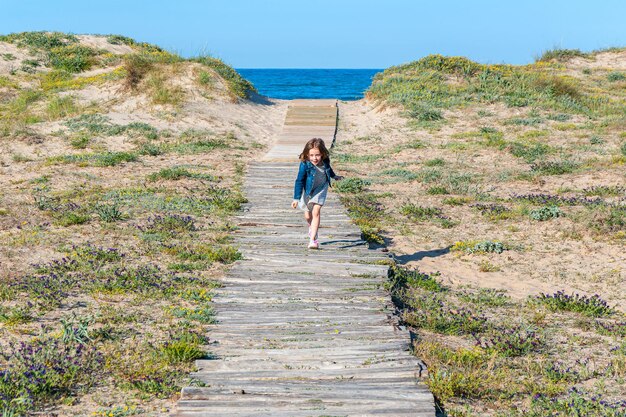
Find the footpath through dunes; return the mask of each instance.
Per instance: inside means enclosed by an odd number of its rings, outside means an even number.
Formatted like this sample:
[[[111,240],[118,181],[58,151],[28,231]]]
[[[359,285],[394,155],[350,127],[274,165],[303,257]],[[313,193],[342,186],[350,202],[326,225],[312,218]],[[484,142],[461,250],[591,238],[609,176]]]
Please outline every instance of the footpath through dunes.
[[[239,219],[236,242],[245,259],[236,263],[223,280],[224,285],[213,300],[218,322],[210,332],[212,359],[196,361],[198,370],[191,375],[207,385],[202,387],[185,387],[173,415],[182,417],[219,416],[319,416],[435,416],[433,396],[419,380],[426,373],[423,364],[411,354],[408,331],[398,328],[391,299],[382,286],[387,277],[388,267],[375,262],[387,258],[383,252],[368,249],[357,227],[352,224],[335,194],[330,192],[323,212],[320,234],[320,250],[307,250],[307,229],[301,213],[289,207],[297,165],[296,157],[307,140],[314,136],[322,137],[330,144],[334,138],[337,113],[336,102],[327,100],[301,100],[290,103],[283,133],[264,160],[250,165],[245,184],[247,203]],[[297,137],[288,134],[293,125],[298,127]]]

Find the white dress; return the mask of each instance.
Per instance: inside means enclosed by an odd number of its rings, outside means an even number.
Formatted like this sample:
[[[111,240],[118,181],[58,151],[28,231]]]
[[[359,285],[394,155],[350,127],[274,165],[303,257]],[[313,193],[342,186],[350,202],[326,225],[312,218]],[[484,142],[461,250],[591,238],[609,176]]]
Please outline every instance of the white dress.
[[[298,207],[302,210],[307,211],[312,211],[314,204],[324,205],[329,185],[324,167],[314,166],[317,170],[311,192],[311,198],[309,199],[305,194],[305,190],[303,190],[301,197],[298,203]]]

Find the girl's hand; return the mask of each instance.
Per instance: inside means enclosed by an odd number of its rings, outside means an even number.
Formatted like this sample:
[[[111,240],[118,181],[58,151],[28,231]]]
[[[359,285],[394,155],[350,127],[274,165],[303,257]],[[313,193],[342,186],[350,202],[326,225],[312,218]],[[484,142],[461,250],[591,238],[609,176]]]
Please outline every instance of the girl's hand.
[[[297,206],[298,202],[299,201],[295,200],[293,202],[292,200],[291,206],[294,210]]]

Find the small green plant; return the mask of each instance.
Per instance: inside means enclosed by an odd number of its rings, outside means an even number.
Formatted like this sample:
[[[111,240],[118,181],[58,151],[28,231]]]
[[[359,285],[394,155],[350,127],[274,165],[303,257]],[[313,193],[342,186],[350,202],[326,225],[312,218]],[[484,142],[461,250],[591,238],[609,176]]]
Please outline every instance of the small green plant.
[[[201,85],[206,86],[212,85],[214,83],[214,79],[212,75],[207,71],[201,71],[198,75],[198,81]]]
[[[10,327],[30,322],[34,318],[30,310],[30,308],[23,306],[11,308],[5,307],[0,307],[0,323],[3,323],[5,326]]]
[[[551,219],[561,217],[565,215],[558,206],[553,205],[551,206],[547,206],[536,209],[531,210],[529,215],[531,219],[539,221],[546,221]]]
[[[589,55],[584,53],[578,49],[569,49],[553,48],[555,49],[548,50],[542,53],[542,55],[536,59],[537,62],[554,60],[559,61],[566,61],[574,57],[585,57]]]
[[[510,357],[521,356],[540,349],[544,344],[542,338],[538,333],[536,329],[519,325],[509,327],[496,327],[490,330],[486,336],[480,337],[475,336],[479,345],[488,351],[494,351],[504,356]]]
[[[148,86],[151,96],[153,104],[178,106],[182,103],[185,97],[185,92],[180,86],[172,86],[162,74],[152,74],[146,81],[146,85]]]
[[[72,96],[66,96],[62,97],[54,96],[48,103],[46,109],[46,113],[49,120],[55,120],[63,118],[78,113],[79,109]]]
[[[605,143],[605,141],[600,137],[596,135],[594,135],[589,138],[589,140],[590,144],[595,145],[600,145]]]
[[[257,91],[251,82],[245,79],[235,70],[219,59],[207,56],[200,56],[191,60],[198,62],[214,70],[226,81],[229,90],[232,95],[233,101],[242,98],[248,98],[251,93],[255,93]]]
[[[170,308],[170,313],[175,317],[191,320],[197,321],[201,323],[208,324],[212,324],[216,323],[214,311],[210,305],[207,304],[192,308],[178,306]]]
[[[60,322],[62,327],[62,333],[61,338],[64,343],[69,344],[71,343],[86,344],[94,340],[90,337],[88,327],[93,321],[92,317],[78,317],[74,315],[68,318],[64,317],[60,318]]]
[[[488,240],[484,241],[461,241],[455,242],[452,246],[450,250],[453,251],[462,251],[468,253],[474,254],[497,253],[501,253],[509,249],[506,245],[500,242],[496,241],[491,241]]]
[[[214,181],[215,177],[207,174],[193,173],[186,169],[181,167],[174,167],[170,168],[164,168],[157,172],[149,175],[147,178],[150,181],[156,181],[160,179],[169,180],[178,180],[184,178],[189,178],[205,180],[210,181]]]
[[[570,311],[579,312],[587,316],[598,317],[608,316],[614,314],[615,310],[609,306],[607,302],[601,299],[597,294],[590,297],[583,295],[576,294],[569,295],[562,291],[558,291],[553,294],[547,294],[543,293],[531,299],[532,302],[536,302],[544,305],[554,311]]]
[[[623,405],[618,402],[613,403],[601,395],[587,395],[579,390],[574,388],[568,392],[566,396],[555,398],[545,395],[536,395],[532,400],[529,410],[522,409],[512,415],[515,417],[535,417],[556,416],[558,415],[570,417],[580,416],[597,417],[622,417],[624,414],[623,409]]]
[[[510,152],[515,156],[524,159],[526,162],[531,163],[538,159],[543,157],[551,151],[551,148],[547,145],[540,143],[533,143],[529,144],[514,142],[509,145]]]
[[[607,74],[607,80],[611,82],[621,81],[626,80],[626,74],[617,71],[613,71]]]
[[[432,292],[443,292],[448,290],[447,287],[443,286],[432,274],[430,275],[423,273],[416,269],[414,270],[399,266],[394,266],[388,271],[390,291],[393,293],[406,287],[411,287],[420,288]]]
[[[443,334],[451,335],[472,334],[484,331],[487,326],[487,319],[468,308],[453,306],[449,306],[445,304],[440,294],[434,293],[422,294],[418,292],[405,300],[410,308],[405,313],[403,317],[404,321],[413,326],[428,329]]]
[[[500,271],[500,268],[496,265],[493,264],[487,260],[481,260],[479,264],[479,270],[482,272],[495,272]]]
[[[407,181],[411,181],[418,178],[417,174],[411,171],[403,169],[389,169],[381,172],[381,174],[400,178]]]
[[[469,197],[450,197],[442,200],[442,203],[448,205],[455,206],[459,206],[467,204],[468,204],[473,200]]]
[[[197,343],[180,340],[176,340],[174,341],[165,343],[160,350],[170,364],[175,364],[189,362],[205,357],[206,353],[199,347]]]
[[[103,153],[84,154],[68,155],[64,155],[48,158],[49,163],[76,163],[79,165],[87,165],[101,167],[109,167],[118,165],[125,162],[132,162],[137,161],[137,155],[130,152],[105,152]]]
[[[101,221],[109,223],[115,222],[124,219],[124,215],[117,204],[113,203],[111,204],[97,204],[94,208],[94,212],[97,214]]]
[[[437,158],[429,160],[423,162],[424,166],[430,167],[443,166],[445,165],[445,160],[441,158]]]
[[[73,342],[65,342],[45,334],[40,337],[21,343],[11,343],[11,348],[3,348],[0,355],[8,360],[3,366],[2,378],[0,380],[0,390],[3,394],[0,398],[0,410],[10,410],[15,416],[28,414],[42,404],[57,400],[61,397],[75,394],[92,386],[101,375],[103,357],[93,346],[86,346]],[[21,400],[12,401],[17,398]]]
[[[64,211],[56,218],[55,223],[61,226],[66,227],[76,225],[84,224],[90,221],[91,216],[87,213],[83,213],[78,211]]]
[[[158,215],[149,217],[145,225],[139,226],[140,230],[146,233],[156,233],[168,235],[173,235],[188,232],[192,232],[197,230],[194,217],[188,216],[183,216],[175,214],[167,214],[165,215]]]
[[[348,193],[359,193],[363,191],[365,187],[371,184],[370,181],[359,178],[348,178],[336,183],[335,182],[335,187],[339,192]]]
[[[508,305],[511,303],[511,298],[507,295],[505,290],[501,290],[490,288],[485,288],[481,287],[474,290],[463,290],[459,292],[458,297],[459,299],[473,304],[492,307],[500,307]]]
[[[427,122],[438,121],[443,119],[443,115],[441,110],[432,107],[425,104],[414,104],[414,105],[407,109],[406,114],[409,118],[415,119],[421,122]]]
[[[416,205],[412,203],[404,204],[400,209],[400,213],[415,221],[420,221],[429,219],[434,217],[441,216],[442,212],[441,209],[434,207],[425,207]]]
[[[91,139],[90,138],[87,134],[81,133],[76,135],[70,139],[70,144],[73,148],[78,149],[85,149],[88,145]]]
[[[531,164],[531,171],[534,172],[546,175],[560,175],[574,172],[574,170],[579,166],[573,162],[569,161],[542,161]]]
[[[430,195],[445,195],[449,194],[448,190],[445,187],[441,186],[433,186],[435,187],[431,187],[426,190],[426,193]]]

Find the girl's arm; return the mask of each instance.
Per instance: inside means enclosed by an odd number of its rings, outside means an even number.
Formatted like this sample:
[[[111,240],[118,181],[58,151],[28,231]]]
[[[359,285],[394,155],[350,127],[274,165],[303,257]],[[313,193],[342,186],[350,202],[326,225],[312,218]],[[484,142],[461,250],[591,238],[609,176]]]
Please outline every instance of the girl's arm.
[[[306,166],[304,162],[300,162],[299,170],[294,185],[294,191],[293,200],[299,200],[302,194],[305,185],[306,177]]]

